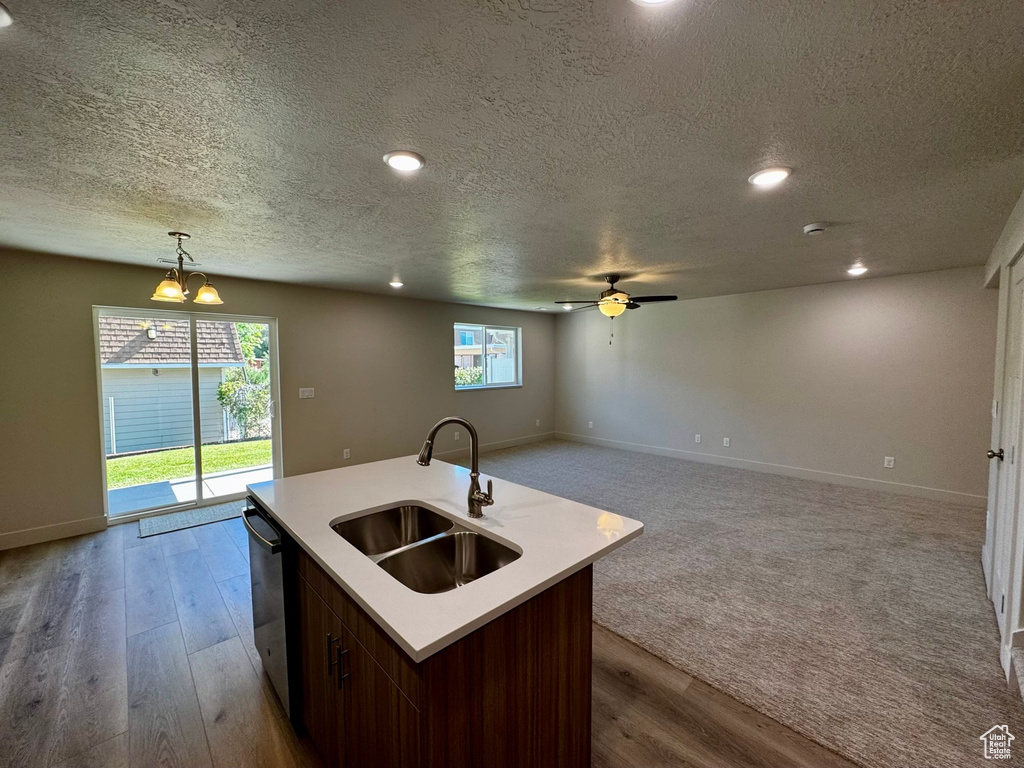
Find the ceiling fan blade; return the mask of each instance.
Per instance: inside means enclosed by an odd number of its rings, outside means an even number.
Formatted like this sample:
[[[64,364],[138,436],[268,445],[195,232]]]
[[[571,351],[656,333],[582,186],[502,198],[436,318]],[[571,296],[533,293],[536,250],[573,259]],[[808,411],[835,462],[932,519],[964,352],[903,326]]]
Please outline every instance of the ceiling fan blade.
[[[678,299],[678,297],[674,295],[660,295],[656,296],[630,297],[630,302],[635,303],[646,303],[655,302],[674,301]]]
[[[629,309],[634,309],[641,308],[641,305],[636,303],[632,301],[631,301],[626,304],[626,308]]]
[[[562,301],[553,302],[559,305],[565,305],[567,304],[575,306],[586,305],[596,305],[598,302],[591,300],[579,300],[575,301],[569,300],[564,300]]]

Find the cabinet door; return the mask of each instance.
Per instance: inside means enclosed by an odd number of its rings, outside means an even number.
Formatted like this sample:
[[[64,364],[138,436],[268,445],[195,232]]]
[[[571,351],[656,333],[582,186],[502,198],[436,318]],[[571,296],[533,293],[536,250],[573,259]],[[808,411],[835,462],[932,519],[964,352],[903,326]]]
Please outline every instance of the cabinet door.
[[[343,754],[340,750],[339,735],[342,731],[343,714],[338,682],[339,670],[345,630],[340,621],[317,594],[304,580],[300,579],[300,618],[302,673],[302,720],[309,734],[327,768],[344,768]]]
[[[419,712],[399,688],[346,628],[345,678],[343,682],[342,698],[346,715],[344,748],[348,765],[355,768],[417,768],[420,764],[419,749]]]

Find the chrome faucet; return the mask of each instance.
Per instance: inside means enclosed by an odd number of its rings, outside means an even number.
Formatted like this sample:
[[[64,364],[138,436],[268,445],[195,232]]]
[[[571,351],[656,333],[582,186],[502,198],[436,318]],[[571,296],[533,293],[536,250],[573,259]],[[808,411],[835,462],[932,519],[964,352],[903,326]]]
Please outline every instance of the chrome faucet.
[[[429,466],[432,456],[433,442],[439,429],[448,424],[456,424],[465,426],[470,436],[471,468],[470,476],[471,480],[468,495],[468,517],[473,518],[479,518],[483,516],[482,507],[492,505],[494,501],[492,494],[492,481],[488,480],[486,494],[482,491],[479,484],[478,451],[478,437],[475,428],[468,420],[458,417],[446,417],[435,424],[428,434],[418,456],[417,463],[422,466]]]

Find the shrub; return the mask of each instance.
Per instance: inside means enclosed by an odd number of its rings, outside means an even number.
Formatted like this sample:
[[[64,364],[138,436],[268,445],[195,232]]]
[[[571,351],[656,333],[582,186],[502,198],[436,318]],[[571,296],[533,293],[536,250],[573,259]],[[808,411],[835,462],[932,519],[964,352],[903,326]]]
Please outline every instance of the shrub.
[[[483,382],[483,371],[482,367],[477,366],[475,367],[469,367],[465,368],[455,367],[454,372],[456,386],[464,386],[481,385]]]
[[[265,369],[256,369],[247,367],[229,370],[224,381],[218,386],[217,398],[223,408],[228,411],[239,427],[242,439],[269,434],[270,397],[269,378],[269,371]]]

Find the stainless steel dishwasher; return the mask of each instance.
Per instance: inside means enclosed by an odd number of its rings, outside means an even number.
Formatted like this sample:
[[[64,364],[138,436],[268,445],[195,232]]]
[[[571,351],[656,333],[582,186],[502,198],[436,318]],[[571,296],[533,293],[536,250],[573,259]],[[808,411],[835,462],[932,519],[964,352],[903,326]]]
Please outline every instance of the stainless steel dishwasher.
[[[249,543],[253,617],[254,644],[280,701],[291,719],[293,715],[292,696],[299,688],[290,684],[290,677],[296,673],[289,670],[288,623],[285,619],[289,592],[284,563],[285,559],[286,537],[269,516],[250,495],[242,517],[249,534]]]

